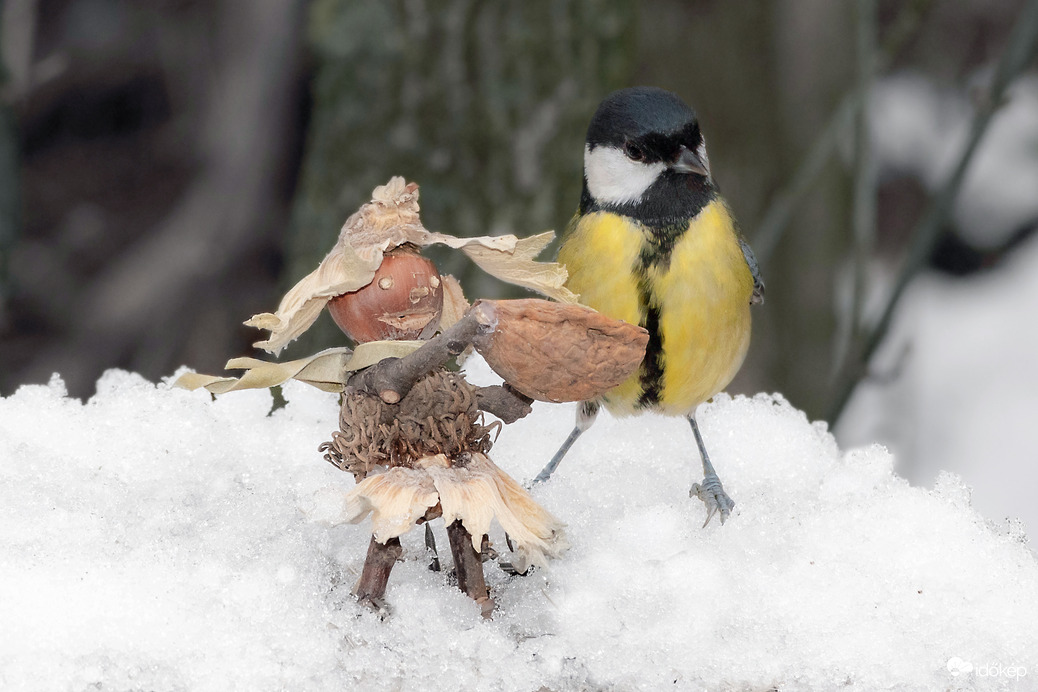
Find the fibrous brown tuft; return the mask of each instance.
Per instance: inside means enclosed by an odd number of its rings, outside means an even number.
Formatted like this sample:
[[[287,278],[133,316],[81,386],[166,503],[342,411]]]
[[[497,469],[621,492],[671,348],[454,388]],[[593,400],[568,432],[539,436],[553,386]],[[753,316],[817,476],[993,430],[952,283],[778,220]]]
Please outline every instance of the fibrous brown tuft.
[[[365,477],[375,466],[412,468],[414,460],[443,453],[452,463],[466,452],[486,453],[494,443],[491,437],[501,424],[484,425],[483,414],[477,409],[475,388],[458,375],[440,368],[419,380],[398,404],[386,404],[377,396],[353,390],[344,392],[340,416],[340,431],[332,433],[332,440],[321,445],[319,451],[325,452],[325,459],[339,468],[354,474],[358,481]]]

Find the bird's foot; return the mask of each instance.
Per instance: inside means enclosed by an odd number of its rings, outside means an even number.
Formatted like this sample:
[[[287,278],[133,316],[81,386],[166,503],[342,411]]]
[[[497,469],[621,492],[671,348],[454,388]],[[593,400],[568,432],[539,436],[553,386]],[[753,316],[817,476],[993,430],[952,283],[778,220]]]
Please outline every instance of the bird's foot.
[[[726,493],[719,478],[716,474],[709,474],[704,477],[702,484],[695,482],[689,492],[689,497],[697,497],[704,502],[708,511],[707,517],[703,525],[704,529],[708,525],[714,515],[719,513],[722,526],[734,507],[735,503]]]

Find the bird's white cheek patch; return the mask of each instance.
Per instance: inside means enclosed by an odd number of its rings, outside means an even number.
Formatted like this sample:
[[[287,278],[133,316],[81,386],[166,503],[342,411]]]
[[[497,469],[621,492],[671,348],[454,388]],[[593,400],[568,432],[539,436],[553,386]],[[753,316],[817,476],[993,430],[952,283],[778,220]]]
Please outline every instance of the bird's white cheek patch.
[[[591,196],[600,203],[625,204],[639,201],[653,183],[666,167],[663,163],[646,164],[630,160],[620,149],[606,146],[597,146],[593,149],[585,146],[585,175]]]

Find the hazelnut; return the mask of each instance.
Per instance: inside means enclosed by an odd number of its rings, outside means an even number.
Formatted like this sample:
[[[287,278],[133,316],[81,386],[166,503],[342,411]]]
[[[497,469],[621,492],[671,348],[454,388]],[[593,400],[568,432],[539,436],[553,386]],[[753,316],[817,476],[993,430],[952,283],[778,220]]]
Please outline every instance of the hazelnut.
[[[338,296],[328,302],[327,307],[334,321],[347,336],[359,343],[377,340],[403,340],[420,338],[426,328],[437,324],[441,313],[443,301],[440,276],[433,262],[419,254],[409,246],[401,246],[386,254],[371,283],[356,291]]]

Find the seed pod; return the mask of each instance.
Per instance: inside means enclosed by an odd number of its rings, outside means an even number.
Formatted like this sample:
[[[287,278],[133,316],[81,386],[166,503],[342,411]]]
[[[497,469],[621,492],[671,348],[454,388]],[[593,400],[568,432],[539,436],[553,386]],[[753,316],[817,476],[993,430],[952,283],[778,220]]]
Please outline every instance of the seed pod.
[[[371,283],[356,291],[338,296],[328,302],[327,307],[334,321],[350,338],[359,343],[377,340],[396,340],[419,339],[427,327],[433,330],[438,323],[443,304],[443,295],[441,277],[433,262],[419,254],[409,246],[401,246],[386,254]]]
[[[578,401],[593,399],[620,384],[638,368],[644,356],[649,333],[641,327],[607,317],[588,307],[536,299],[496,301],[480,300],[472,308],[481,311],[480,321],[495,326],[475,339],[474,346],[495,372],[518,391],[534,399],[553,402]]]

